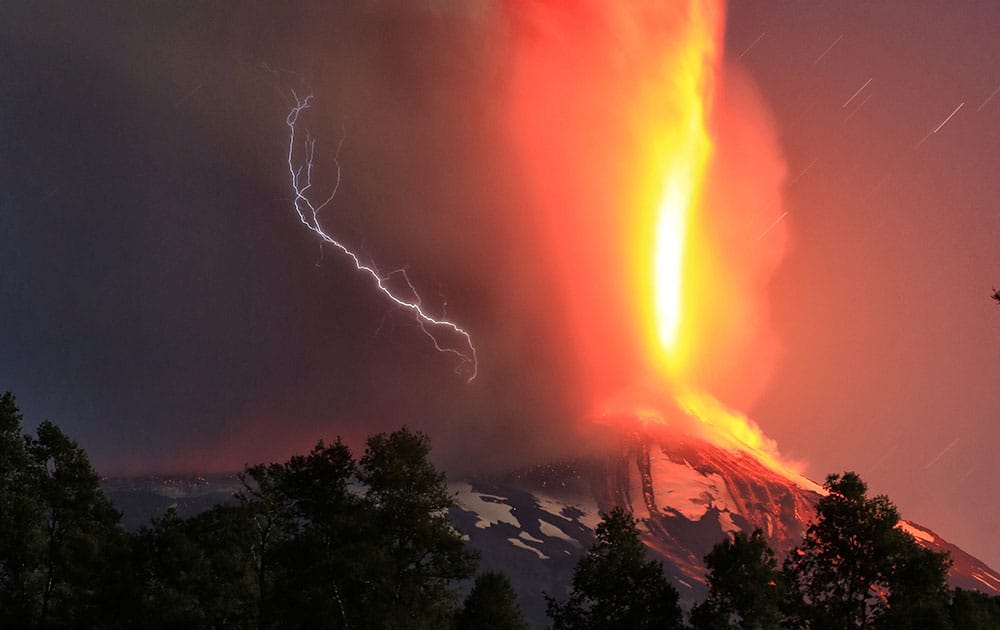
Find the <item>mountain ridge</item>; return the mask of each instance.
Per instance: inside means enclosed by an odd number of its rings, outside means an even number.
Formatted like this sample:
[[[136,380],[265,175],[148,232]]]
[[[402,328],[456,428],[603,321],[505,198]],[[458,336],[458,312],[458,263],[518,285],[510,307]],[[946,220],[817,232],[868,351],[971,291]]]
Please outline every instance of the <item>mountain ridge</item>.
[[[680,593],[682,604],[688,607],[706,596],[704,555],[733,531],[761,529],[780,560],[799,543],[812,520],[823,489],[813,481],[769,467],[748,451],[720,447],[694,435],[665,431],[637,432],[627,435],[605,456],[534,467],[502,475],[475,477],[449,484],[457,499],[450,515],[456,526],[481,553],[483,568],[503,571],[511,577],[530,623],[543,627],[545,621],[543,592],[559,599],[567,597],[575,563],[593,541],[600,514],[618,506],[626,507],[640,522],[640,530],[651,557],[662,561],[667,576]],[[899,525],[925,547],[951,553],[953,565],[949,573],[949,585],[1000,596],[1000,573],[925,527],[902,518]]]
[[[652,558],[660,559],[685,608],[705,598],[704,555],[733,531],[760,528],[780,559],[801,540],[822,494],[821,485],[778,466],[769,466],[749,451],[716,445],[697,433],[659,428],[620,434],[605,454],[517,469],[506,473],[473,475],[448,482],[456,503],[448,512],[453,524],[481,554],[481,570],[499,570],[509,576],[531,626],[546,627],[544,593],[563,600],[568,595],[573,569],[593,540],[601,513],[623,505],[640,521],[640,532]],[[173,506],[181,517],[188,517],[230,499],[240,483],[235,475],[123,478],[103,480],[104,491],[123,513],[123,526],[134,531]],[[899,525],[925,547],[950,553],[954,563],[948,575],[950,585],[1000,596],[1000,573],[922,525],[903,519]]]

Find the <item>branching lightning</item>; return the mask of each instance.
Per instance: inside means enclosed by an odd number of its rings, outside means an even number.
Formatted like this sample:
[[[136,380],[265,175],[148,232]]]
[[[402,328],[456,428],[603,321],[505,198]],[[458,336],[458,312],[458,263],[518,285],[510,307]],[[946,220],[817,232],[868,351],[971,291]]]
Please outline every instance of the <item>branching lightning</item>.
[[[476,378],[478,371],[477,352],[468,331],[447,318],[446,311],[439,316],[430,315],[425,308],[418,292],[403,268],[394,270],[384,275],[377,270],[373,263],[365,264],[360,257],[339,241],[326,232],[320,221],[320,213],[334,200],[341,182],[341,167],[339,161],[339,152],[344,140],[340,140],[334,159],[336,170],[336,179],[331,193],[321,202],[315,201],[308,195],[313,185],[312,179],[314,164],[315,140],[307,131],[302,145],[297,148],[297,124],[301,114],[312,105],[313,95],[301,98],[293,91],[295,103],[286,118],[289,134],[287,162],[294,196],[294,208],[302,224],[328,244],[337,249],[351,261],[358,272],[370,278],[374,285],[386,298],[399,307],[410,312],[414,320],[438,351],[456,356],[459,362],[456,372],[467,374],[469,383]],[[409,295],[403,296],[387,284],[395,276],[399,276],[405,282]],[[443,331],[462,341],[455,347],[442,340],[438,334]]]

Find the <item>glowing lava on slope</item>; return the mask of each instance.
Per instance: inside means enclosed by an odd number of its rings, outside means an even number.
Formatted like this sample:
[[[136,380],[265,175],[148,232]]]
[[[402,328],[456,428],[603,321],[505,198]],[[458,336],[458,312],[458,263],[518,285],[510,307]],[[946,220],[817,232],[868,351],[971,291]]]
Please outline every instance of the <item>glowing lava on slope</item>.
[[[785,170],[765,109],[748,81],[722,64],[723,5],[711,0],[623,6],[596,1],[571,3],[526,3],[513,11],[515,29],[523,35],[518,46],[512,119],[526,177],[536,197],[546,268],[553,271],[568,343],[576,352],[574,386],[585,392],[590,415],[615,423],[638,422],[654,433],[658,425],[697,433],[726,448],[749,451],[773,470],[801,479],[756,424],[719,399],[738,407],[751,404],[763,385],[775,348],[765,324],[767,281],[783,255],[787,235],[781,222],[780,196]]]

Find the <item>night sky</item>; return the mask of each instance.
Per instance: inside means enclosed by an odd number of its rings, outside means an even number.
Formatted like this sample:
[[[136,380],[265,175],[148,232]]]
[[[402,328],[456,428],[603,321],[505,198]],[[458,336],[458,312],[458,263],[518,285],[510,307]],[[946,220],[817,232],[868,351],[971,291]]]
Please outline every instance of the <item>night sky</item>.
[[[454,472],[540,462],[572,455],[582,406],[565,375],[574,359],[530,224],[532,198],[505,121],[511,81],[512,27],[505,4],[439,2],[415,10],[409,2],[259,4],[253,6],[110,3],[2,4],[0,14],[0,388],[15,392],[29,428],[48,417],[81,442],[101,473],[229,470],[307,449],[317,438],[341,435],[355,445],[368,433],[407,424],[430,432],[439,461]],[[1000,435],[1000,308],[989,296],[1000,283],[1000,9],[990,3],[766,3],[730,2],[726,23],[726,63],[751,77],[770,111],[787,167],[782,223],[791,246],[767,289],[771,327],[780,343],[766,388],[748,412],[813,479],[850,468],[898,504],[904,517],[926,525],[995,567],[1000,566],[1000,501],[994,468]],[[306,124],[317,140],[317,183],[331,184],[337,142],[344,181],[325,217],[327,227],[384,270],[405,267],[426,301],[469,328],[480,351],[480,376],[468,385],[451,356],[435,352],[409,317],[388,305],[338,254],[305,230],[294,215],[285,157],[292,88],[317,98]]]

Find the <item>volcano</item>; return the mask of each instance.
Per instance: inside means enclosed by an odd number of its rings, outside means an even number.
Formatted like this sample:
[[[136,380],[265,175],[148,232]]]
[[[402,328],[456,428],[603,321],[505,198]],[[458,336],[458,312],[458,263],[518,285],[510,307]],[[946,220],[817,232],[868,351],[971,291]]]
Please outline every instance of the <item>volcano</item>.
[[[810,480],[778,471],[747,450],[722,448],[696,435],[681,432],[640,430],[624,436],[606,455],[513,471],[508,474],[475,478],[450,484],[457,501],[450,514],[453,523],[482,554],[482,569],[506,572],[517,590],[524,612],[533,626],[545,627],[544,592],[562,600],[568,596],[573,569],[593,539],[601,514],[616,506],[627,507],[638,520],[650,556],[659,559],[686,608],[706,596],[704,556],[731,531],[761,529],[781,560],[800,541],[813,518],[823,488]],[[950,553],[954,563],[948,578],[951,586],[977,590],[992,595],[1000,594],[1000,574],[925,527],[903,519],[899,525],[925,547]]]

